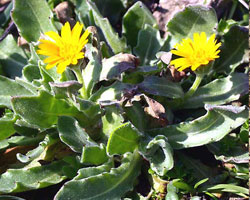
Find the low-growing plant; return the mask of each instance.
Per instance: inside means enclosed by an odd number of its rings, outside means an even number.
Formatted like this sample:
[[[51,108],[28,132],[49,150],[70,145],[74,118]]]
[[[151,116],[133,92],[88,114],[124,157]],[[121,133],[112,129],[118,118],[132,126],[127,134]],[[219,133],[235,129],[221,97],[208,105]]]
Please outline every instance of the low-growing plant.
[[[14,38],[10,33],[0,44],[0,58],[2,73],[0,77],[0,103],[2,114],[0,121],[0,195],[0,199],[20,199],[22,192],[44,188],[56,184],[60,186],[54,197],[55,200],[114,199],[161,199],[172,200],[186,198],[195,200],[203,198],[220,199],[226,198],[230,195],[248,198],[248,153],[247,149],[248,137],[248,112],[247,108],[248,80],[248,68],[245,56],[248,45],[248,29],[239,22],[222,19],[219,23],[214,8],[202,5],[188,6],[173,16],[166,26],[168,33],[167,38],[162,38],[155,18],[142,2],[99,0],[87,1],[76,0],[66,5],[74,7],[74,14],[65,19],[51,11],[60,1],[15,0],[10,4],[13,8],[11,16],[18,29],[20,36],[27,41],[26,46],[18,46]],[[114,27],[122,16],[122,27]],[[42,199],[48,199],[45,194]]]

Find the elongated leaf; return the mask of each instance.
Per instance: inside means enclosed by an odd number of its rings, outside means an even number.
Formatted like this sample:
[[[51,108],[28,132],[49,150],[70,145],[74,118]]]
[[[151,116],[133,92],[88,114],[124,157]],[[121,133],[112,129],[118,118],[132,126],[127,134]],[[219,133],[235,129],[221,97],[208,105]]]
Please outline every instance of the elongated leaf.
[[[21,76],[22,69],[27,63],[27,58],[23,51],[20,47],[17,46],[16,42],[11,34],[9,34],[0,44],[0,63],[3,67],[4,71],[9,77],[13,78],[16,76]]]
[[[234,193],[242,193],[246,195],[249,195],[249,190],[250,189],[239,186],[231,184],[220,184],[206,188],[208,192],[209,191],[220,191]]]
[[[82,74],[86,90],[87,90],[88,97],[92,95],[92,90],[94,86],[100,79],[100,75],[102,68],[101,57],[100,53],[96,47],[91,46],[90,45],[86,52],[86,54],[90,60],[85,68],[82,72]]]
[[[16,119],[13,115],[13,113],[9,112],[11,113],[7,113],[2,117],[0,119],[0,141],[7,138],[13,134],[15,133],[14,124],[16,120]]]
[[[15,113],[19,115],[29,123],[36,125],[42,128],[48,128],[57,123],[57,117],[60,116],[64,115],[73,116],[79,114],[79,112],[76,107],[72,106],[69,105],[66,101],[59,99],[57,99],[48,93],[44,91],[41,91],[39,95],[40,96],[26,97],[13,97],[12,100],[12,105],[15,111]]]
[[[37,135],[39,136],[33,137],[17,136],[13,136],[7,139],[0,141],[0,151],[3,151],[9,148],[17,146],[22,146],[33,145],[37,145],[45,136],[45,135],[41,133]]]
[[[0,198],[0,200],[25,200],[25,199],[13,196],[7,195],[1,195]]]
[[[245,52],[248,48],[248,29],[238,26],[234,26],[230,28],[230,29],[224,36],[224,40],[222,44],[220,55],[220,58],[215,61],[214,68],[217,72],[221,72],[229,74],[232,70],[235,64],[239,64],[242,60]]]
[[[122,0],[115,0],[117,1],[109,0],[93,0],[100,11],[101,15],[108,18],[112,25],[116,25],[116,24],[119,20],[122,13],[123,12],[125,11],[125,8],[122,2]]]
[[[238,127],[244,123],[248,117],[248,110],[244,107],[222,106],[208,106],[207,104],[206,109],[208,110],[207,114],[199,118],[192,121],[185,122],[179,123],[181,124],[170,125],[164,128],[159,129],[155,129],[149,132],[150,134],[155,135],[165,135],[168,139],[169,142],[174,149],[179,149],[192,147],[199,146],[220,140],[232,130]]]
[[[108,20],[102,17],[94,3],[88,1],[88,4],[93,14],[94,20],[95,20],[95,24],[101,29],[104,36],[108,44],[111,48],[114,54],[116,54],[122,52],[130,52],[130,48],[127,46],[126,42],[126,38],[122,37],[123,38],[119,38],[118,33],[115,32],[112,27]]]
[[[20,153],[16,153],[18,154],[16,155],[18,160],[23,163],[27,163],[33,161],[35,158],[38,162],[40,154],[45,154],[41,156],[40,159],[44,159],[42,158],[46,157],[46,152],[50,146],[51,146],[57,142],[59,141],[58,135],[57,132],[52,133],[54,134],[50,134],[46,135],[46,136],[43,141],[40,142],[38,146],[34,149],[29,151],[24,155]]]
[[[165,78],[162,77],[162,78],[155,76],[149,76],[145,78],[143,82],[139,84],[139,88],[145,92],[151,94],[159,96],[163,96],[167,97],[174,98],[182,97],[184,93],[180,85],[176,83],[170,81]]]
[[[193,33],[198,32],[198,33],[203,32],[205,32],[208,37],[212,34],[213,34],[213,30],[217,23],[217,17],[215,12],[213,8],[209,8],[204,6],[189,6],[184,9],[184,10],[179,12],[168,22],[167,26],[168,30],[171,34],[173,40],[171,41],[172,45],[172,46],[176,43],[185,38],[193,38]]]
[[[48,31],[56,31],[56,30],[52,24],[50,19],[53,15],[46,1],[42,0],[41,1],[33,0],[15,0],[14,3],[14,8],[12,12],[12,17],[19,30],[19,31],[23,38],[29,42],[33,41],[37,41],[42,33],[44,33]]]
[[[160,50],[163,41],[161,39],[159,30],[158,30],[147,24],[146,24],[144,29],[140,30],[138,35],[138,39],[136,47],[134,49],[135,54],[140,57],[140,65],[146,65],[151,63],[149,62],[156,59],[156,53]]]
[[[96,167],[88,167],[79,169],[77,173],[79,174],[73,179],[76,180],[80,180],[86,178],[87,178],[101,174],[105,172],[109,172],[113,166],[113,163],[112,162],[108,162]]]
[[[9,79],[6,77],[0,76],[0,89],[1,87],[0,94],[0,107],[3,106],[5,106],[11,108],[11,100],[12,96],[18,96],[33,95],[33,93],[28,90],[24,87],[20,85],[13,80]]]
[[[173,168],[174,163],[173,156],[173,151],[171,147],[168,142],[167,138],[165,136],[159,135],[154,138],[149,141],[150,142],[145,142],[145,137],[141,143],[140,153],[142,153],[143,157],[149,161],[151,169],[161,176],[164,176],[166,172],[172,168]]]
[[[107,146],[107,151],[109,154],[110,155],[119,154],[123,154],[127,152],[133,152],[137,147],[139,143],[139,139],[140,133],[136,129],[131,126],[131,123],[127,122],[128,123],[123,124],[115,129],[114,129],[110,135]]]
[[[246,148],[245,148],[239,144],[231,145],[233,146],[228,149],[222,148],[225,146],[220,140],[219,142],[210,144],[207,145],[208,149],[214,154],[216,159],[224,162],[239,163],[248,163],[249,159],[249,154]],[[233,139],[231,137],[232,143],[234,143]]]
[[[29,168],[17,169],[10,169],[0,176],[0,194],[2,193],[19,192],[34,189],[43,188],[60,182],[67,178],[64,174],[63,171],[63,167],[68,164],[63,161],[56,161],[51,164],[42,166],[38,166]]]
[[[126,154],[123,160],[121,165],[117,168],[113,168],[109,173],[102,173],[101,175],[93,176],[92,177],[79,180],[73,180],[66,183],[60,190],[55,197],[55,200],[77,199],[80,200],[90,199],[97,200],[105,200],[103,199],[116,200],[121,199],[122,196],[128,191],[132,190],[134,181],[140,172],[140,155],[136,152],[133,154]]]
[[[199,88],[198,89],[193,96],[186,101],[184,105],[185,108],[195,108],[202,107],[206,104],[215,104],[219,105],[231,102],[237,100],[242,95],[244,95],[248,93],[248,78],[247,74],[239,73],[235,73],[225,78],[219,79],[217,79],[210,83]]]
[[[92,141],[91,140],[86,132],[79,126],[78,122],[74,118],[66,116],[60,116],[58,120],[58,126],[59,136],[62,141],[63,142],[70,147],[73,151],[81,153],[82,151],[83,146],[88,145],[92,145],[96,144]]]
[[[137,43],[137,39],[139,31],[144,28],[145,24],[147,24],[151,26],[156,26],[157,24],[156,20],[146,6],[140,1],[138,1],[132,6],[131,6],[123,17],[122,27],[123,29],[123,33],[127,39],[128,44],[132,46],[130,47],[135,47]]]

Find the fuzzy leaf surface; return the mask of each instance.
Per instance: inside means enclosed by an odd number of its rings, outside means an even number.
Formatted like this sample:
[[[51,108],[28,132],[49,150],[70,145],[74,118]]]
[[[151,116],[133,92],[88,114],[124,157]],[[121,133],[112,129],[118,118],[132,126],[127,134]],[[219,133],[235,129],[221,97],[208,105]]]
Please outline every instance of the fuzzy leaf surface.
[[[61,200],[72,199],[85,200],[89,199],[96,200],[102,200],[106,199],[113,200],[119,200],[125,193],[133,189],[133,184],[140,172],[140,167],[141,159],[139,154],[136,152],[133,154],[126,154],[123,160],[121,165],[117,168],[112,168],[110,172],[106,172],[99,175],[86,178],[78,180],[73,180],[66,183],[59,191],[55,196],[55,200]]]
[[[221,106],[211,106],[207,105],[206,107],[208,111],[205,115],[192,121],[182,122],[178,124],[166,126],[165,128],[155,129],[149,132],[152,135],[164,135],[167,137],[170,144],[174,149],[179,149],[192,147],[199,146],[213,142],[219,141],[221,139],[234,129],[238,127],[244,123],[248,117],[248,112],[246,107]]]
[[[14,8],[12,12],[12,17],[14,21],[18,28],[21,35],[25,40],[29,42],[33,41],[37,41],[42,33],[44,33],[48,31],[56,31],[56,30],[52,23],[50,19],[53,15],[46,1],[28,0],[15,0],[14,3]],[[23,11],[25,10],[26,12]]]
[[[212,104],[219,105],[231,102],[239,99],[239,97],[248,93],[248,78],[247,74],[239,73],[234,73],[225,78],[217,79],[197,89],[197,90],[194,95],[187,100],[184,105],[184,108],[197,108],[202,107],[206,104]]]
[[[212,35],[214,30],[213,30],[217,23],[217,17],[215,12],[213,8],[209,8],[204,6],[187,6],[184,10],[178,13],[168,22],[167,27],[168,31],[171,33],[172,37],[172,46],[176,43],[180,41],[185,38],[193,38],[193,34],[196,32],[200,33],[201,32],[205,32],[207,36],[208,36]]]
[[[21,76],[22,69],[27,63],[27,58],[20,46],[19,48],[11,33],[10,35],[9,33],[6,38],[0,43],[0,63],[3,67],[4,72],[10,77],[13,78],[16,76]]]
[[[122,31],[124,35],[127,39],[128,44],[132,46],[130,47],[135,47],[137,43],[137,39],[139,31],[143,29],[146,23],[147,24],[151,26],[156,26],[157,23],[155,19],[151,13],[145,5],[140,1],[139,1],[134,4],[134,5],[130,7],[123,17],[122,28],[123,29]]]
[[[156,59],[156,54],[160,49],[162,45],[162,41],[160,36],[160,32],[158,30],[147,24],[146,24],[144,29],[140,30],[138,34],[138,39],[136,47],[134,49],[135,54],[140,57],[140,65],[146,65],[151,63],[149,62]]]
[[[130,48],[127,46],[126,42],[126,38],[122,37],[121,39],[118,35],[113,29],[110,23],[107,18],[103,18],[99,11],[93,2],[88,1],[89,8],[90,8],[93,14],[94,20],[95,20],[95,24],[101,29],[104,36],[108,44],[111,48],[114,54],[116,54],[122,52],[130,52]]]
[[[66,115],[67,116],[73,116],[78,114],[79,112],[76,107],[72,106],[71,106],[65,101],[60,99],[56,99],[55,97],[44,91],[41,91],[39,95],[40,96],[24,97],[16,97],[12,98],[12,105],[16,114],[20,115],[23,119],[27,121],[28,123],[36,125],[42,128],[48,128],[57,123],[57,120],[58,116]]]

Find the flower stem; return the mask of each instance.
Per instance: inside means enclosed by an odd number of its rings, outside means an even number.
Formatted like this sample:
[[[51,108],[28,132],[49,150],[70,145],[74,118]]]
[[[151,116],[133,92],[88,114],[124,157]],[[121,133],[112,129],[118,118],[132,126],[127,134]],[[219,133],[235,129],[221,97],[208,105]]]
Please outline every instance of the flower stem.
[[[87,92],[86,90],[84,81],[82,75],[81,71],[80,66],[75,66],[77,67],[72,67],[73,71],[75,74],[77,78],[78,82],[82,84],[82,87],[79,91],[81,96],[83,97],[81,98],[87,99],[88,97]]]
[[[205,75],[200,74],[196,74],[196,78],[193,84],[187,93],[185,94],[184,99],[186,99],[190,97],[195,93],[201,82],[204,76]]]

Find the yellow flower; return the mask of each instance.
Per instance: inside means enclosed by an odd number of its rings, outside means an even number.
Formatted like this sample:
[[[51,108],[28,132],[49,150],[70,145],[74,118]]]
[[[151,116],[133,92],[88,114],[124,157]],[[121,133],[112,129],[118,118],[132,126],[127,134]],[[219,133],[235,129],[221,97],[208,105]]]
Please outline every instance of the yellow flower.
[[[78,59],[84,58],[84,52],[82,51],[84,46],[88,41],[87,38],[90,32],[87,29],[80,38],[83,27],[78,21],[71,32],[70,24],[67,21],[61,29],[61,37],[58,33],[51,31],[45,33],[46,39],[39,39],[40,44],[38,46],[39,50],[37,50],[37,53],[42,55],[49,56],[43,62],[47,64],[46,69],[50,69],[57,65],[57,73],[61,74],[65,71],[66,67],[70,65],[75,65],[78,63]]]
[[[181,56],[181,58],[178,58],[170,62],[170,65],[174,65],[178,70],[178,71],[182,71],[187,68],[191,67],[191,68],[194,72],[198,67],[207,65],[209,62],[214,60],[219,57],[218,55],[220,51],[220,50],[217,49],[221,46],[221,43],[217,43],[217,40],[215,40],[215,34],[213,34],[208,40],[206,34],[207,33],[204,32],[200,33],[194,33],[193,36],[193,41],[189,38],[185,39],[182,40],[180,44],[176,44],[174,48],[176,49],[170,51],[177,56]]]

